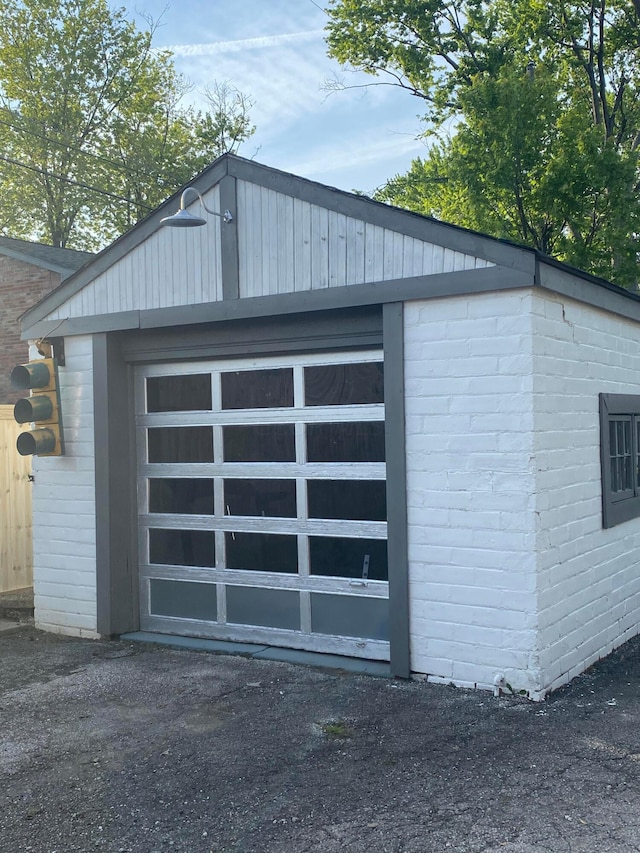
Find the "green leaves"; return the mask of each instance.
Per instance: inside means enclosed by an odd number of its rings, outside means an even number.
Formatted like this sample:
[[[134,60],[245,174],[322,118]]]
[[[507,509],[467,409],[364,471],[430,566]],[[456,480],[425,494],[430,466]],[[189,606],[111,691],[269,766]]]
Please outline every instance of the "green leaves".
[[[54,245],[96,250],[120,234],[224,151],[233,150],[254,131],[248,119],[249,102],[229,88],[226,99],[212,104],[211,110],[199,111],[180,105],[188,87],[175,70],[168,52],[152,50],[152,32],[141,32],[124,17],[124,9],[111,10],[105,0],[0,0],[0,153],[0,229],[13,236],[44,240]]]
[[[637,236],[640,232],[638,149],[640,142],[640,24],[635,6],[625,0],[492,0],[443,1],[379,0],[372,2],[333,0],[329,8],[328,42],[331,55],[358,68],[370,66],[433,105],[425,119],[426,157],[415,161],[406,175],[393,178],[377,197],[465,226],[524,243],[628,287],[637,287]]]

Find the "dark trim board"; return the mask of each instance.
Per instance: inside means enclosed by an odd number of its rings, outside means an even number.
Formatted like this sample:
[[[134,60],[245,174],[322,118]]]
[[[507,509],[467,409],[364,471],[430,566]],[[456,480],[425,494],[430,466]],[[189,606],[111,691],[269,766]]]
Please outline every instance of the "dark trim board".
[[[249,318],[263,318],[405,301],[467,295],[530,287],[534,284],[534,275],[495,266],[480,269],[468,270],[324,289],[239,299],[229,299],[218,302],[110,314],[64,320],[43,321],[23,328],[22,339],[31,339],[52,334],[53,329],[59,337],[121,329],[144,329],[182,326]]]
[[[570,298],[596,308],[610,312],[637,322],[640,321],[640,296],[617,286],[587,277],[582,278],[572,274],[563,269],[551,264],[540,263],[538,276],[540,287],[559,295]]]
[[[125,359],[130,363],[205,358],[219,358],[324,350],[329,348],[344,349],[379,347],[382,343],[382,312],[379,305],[333,312],[316,312],[308,314],[286,315],[269,318],[251,318],[196,326],[140,330],[123,334],[123,351]]]
[[[392,675],[402,678],[409,678],[411,671],[409,633],[409,577],[407,520],[404,358],[403,302],[383,305],[383,335],[385,386],[385,433],[387,476],[387,539],[389,575],[390,663]]]
[[[237,221],[235,217],[231,222],[225,223],[221,231],[221,259],[223,300],[239,299],[239,254]],[[237,211],[237,196],[236,179],[228,175],[221,179],[219,185],[220,209],[221,213],[226,210]]]
[[[122,358],[119,338],[101,334],[93,337],[93,359],[96,543],[97,629],[100,634],[110,636],[137,629],[139,624],[136,527],[135,458],[135,432],[131,370]]]

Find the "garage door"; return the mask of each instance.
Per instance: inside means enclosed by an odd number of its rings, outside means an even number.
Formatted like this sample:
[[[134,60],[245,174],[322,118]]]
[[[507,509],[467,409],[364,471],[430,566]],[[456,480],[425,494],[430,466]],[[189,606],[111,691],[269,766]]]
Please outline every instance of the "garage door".
[[[389,658],[383,365],[380,351],[155,365],[137,368],[136,401],[141,626],[142,630],[282,646],[384,660]]]

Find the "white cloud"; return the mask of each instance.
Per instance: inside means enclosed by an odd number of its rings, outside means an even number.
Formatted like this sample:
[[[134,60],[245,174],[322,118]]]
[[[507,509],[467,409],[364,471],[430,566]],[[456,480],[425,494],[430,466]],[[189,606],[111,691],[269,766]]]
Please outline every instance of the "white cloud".
[[[284,44],[298,44],[323,37],[323,30],[310,30],[302,32],[278,34],[258,37],[197,44],[186,44],[170,45],[166,48],[176,56],[215,56],[221,54],[235,53],[250,50],[270,48],[278,48]]]
[[[370,189],[408,167],[411,159],[425,149],[414,138],[420,127],[416,115],[423,106],[406,94],[383,85],[361,88],[380,81],[361,73],[347,72],[328,56],[323,27],[328,18],[313,0],[234,0],[231,15],[223,0],[184,0],[165,11],[167,0],[144,0],[156,17],[163,17],[156,44],[173,52],[176,67],[194,86],[187,98],[201,107],[206,105],[200,93],[216,81],[230,83],[254,101],[250,117],[257,127],[256,133],[239,152],[279,168],[347,189]],[[347,88],[328,97],[323,83],[335,77],[342,78]]]

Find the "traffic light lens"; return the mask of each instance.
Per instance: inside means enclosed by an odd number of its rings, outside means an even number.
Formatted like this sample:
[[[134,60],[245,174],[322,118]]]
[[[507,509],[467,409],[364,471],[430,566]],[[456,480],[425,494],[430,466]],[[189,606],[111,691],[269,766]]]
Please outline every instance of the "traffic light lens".
[[[18,453],[22,456],[51,453],[56,449],[56,438],[55,433],[51,430],[45,428],[19,434],[17,441],[17,447]]]
[[[18,400],[14,407],[14,418],[19,424],[46,420],[52,417],[53,411],[53,403],[50,397],[42,395]]]
[[[51,378],[51,374],[48,365],[42,361],[14,367],[11,373],[11,383],[14,388],[18,390],[29,390],[33,388],[44,388],[49,385]]]

